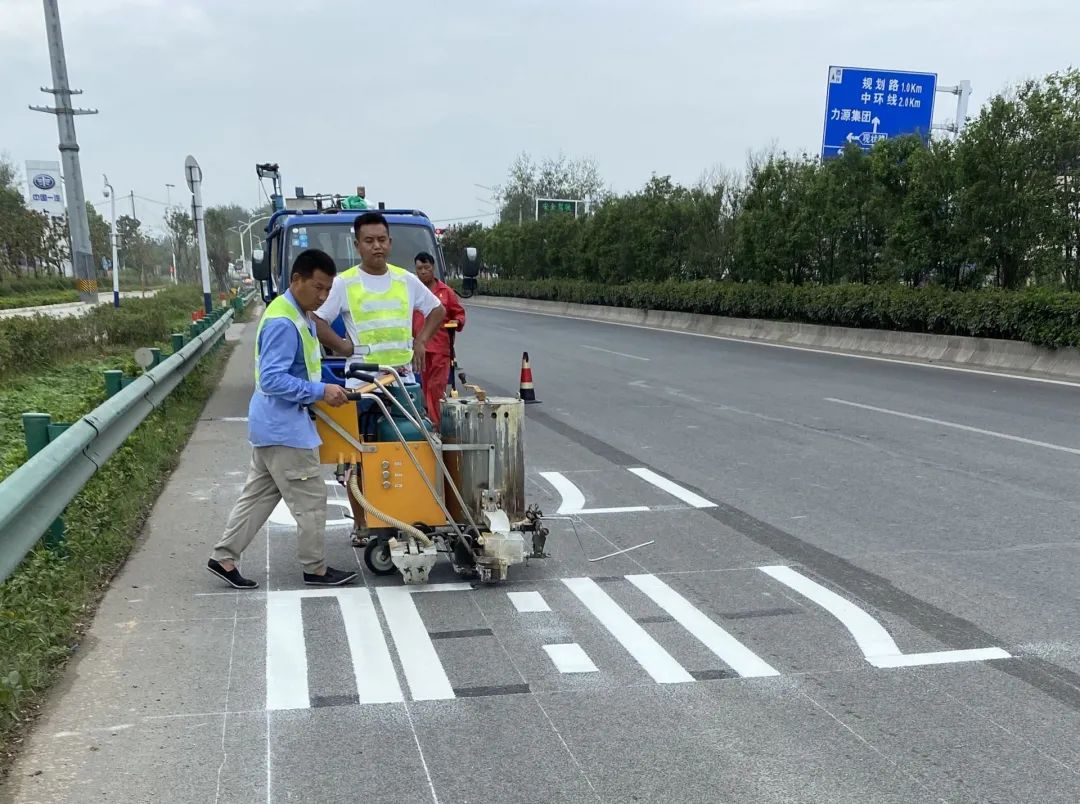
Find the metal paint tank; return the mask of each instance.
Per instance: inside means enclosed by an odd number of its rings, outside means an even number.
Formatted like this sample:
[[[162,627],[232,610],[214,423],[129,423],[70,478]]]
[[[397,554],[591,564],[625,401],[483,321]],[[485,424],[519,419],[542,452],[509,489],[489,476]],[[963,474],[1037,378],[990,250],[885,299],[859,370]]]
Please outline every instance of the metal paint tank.
[[[502,397],[487,397],[483,402],[473,397],[462,397],[442,401],[440,430],[444,445],[494,445],[494,488],[502,490],[504,508],[512,522],[523,518],[525,512],[524,403],[521,399]],[[475,517],[482,508],[482,492],[488,489],[490,450],[446,451],[443,456],[449,473]],[[454,493],[447,488],[445,499],[455,521],[466,522]]]

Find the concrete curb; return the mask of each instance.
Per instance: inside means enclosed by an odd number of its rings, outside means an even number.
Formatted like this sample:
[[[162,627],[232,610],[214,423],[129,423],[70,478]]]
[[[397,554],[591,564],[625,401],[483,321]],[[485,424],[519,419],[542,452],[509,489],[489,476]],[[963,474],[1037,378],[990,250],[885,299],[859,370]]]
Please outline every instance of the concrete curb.
[[[878,356],[924,363],[938,363],[1019,374],[1027,373],[1056,378],[1080,380],[1080,350],[1072,347],[1052,349],[1018,341],[840,327],[662,311],[498,297],[473,297],[466,302],[475,306],[536,312],[606,322],[818,349],[831,352]]]

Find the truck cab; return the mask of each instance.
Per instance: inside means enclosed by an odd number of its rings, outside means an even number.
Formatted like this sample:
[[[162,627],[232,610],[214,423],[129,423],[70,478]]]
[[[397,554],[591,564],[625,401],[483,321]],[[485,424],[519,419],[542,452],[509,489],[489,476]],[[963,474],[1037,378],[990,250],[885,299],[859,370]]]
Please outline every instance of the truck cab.
[[[345,209],[286,210],[274,212],[267,224],[262,259],[253,262],[253,278],[259,282],[262,298],[267,303],[289,287],[290,267],[297,256],[306,249],[317,248],[332,256],[339,273],[359,263],[360,259],[355,249],[353,226],[356,218],[368,211],[378,211],[388,220],[392,244],[388,262],[414,273],[414,259],[419,252],[427,252],[436,258],[436,275],[443,280],[446,275],[445,259],[436,237],[435,226],[421,210],[397,209],[363,210]],[[341,380],[345,360],[327,355],[324,350],[324,378]],[[340,336],[346,336],[341,317],[330,324]]]

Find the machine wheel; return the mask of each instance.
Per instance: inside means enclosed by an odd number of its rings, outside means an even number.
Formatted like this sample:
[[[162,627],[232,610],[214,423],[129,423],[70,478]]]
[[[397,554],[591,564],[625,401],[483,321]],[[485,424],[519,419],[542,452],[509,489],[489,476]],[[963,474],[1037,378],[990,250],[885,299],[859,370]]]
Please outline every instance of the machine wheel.
[[[384,539],[372,538],[366,547],[364,553],[364,561],[369,570],[377,575],[389,575],[396,572],[396,568],[392,562],[388,542]]]

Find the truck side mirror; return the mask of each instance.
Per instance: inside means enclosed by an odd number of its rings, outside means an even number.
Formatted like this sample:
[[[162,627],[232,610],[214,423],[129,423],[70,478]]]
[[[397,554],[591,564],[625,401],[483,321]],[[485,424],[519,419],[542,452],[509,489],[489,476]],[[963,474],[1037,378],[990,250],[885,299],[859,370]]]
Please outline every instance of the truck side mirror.
[[[481,268],[481,264],[478,251],[475,247],[467,247],[465,250],[465,259],[462,268],[463,277],[471,278],[475,278],[479,276]]]
[[[269,251],[258,250],[254,250],[252,256],[252,278],[258,281],[269,281],[271,274],[270,270]]]

